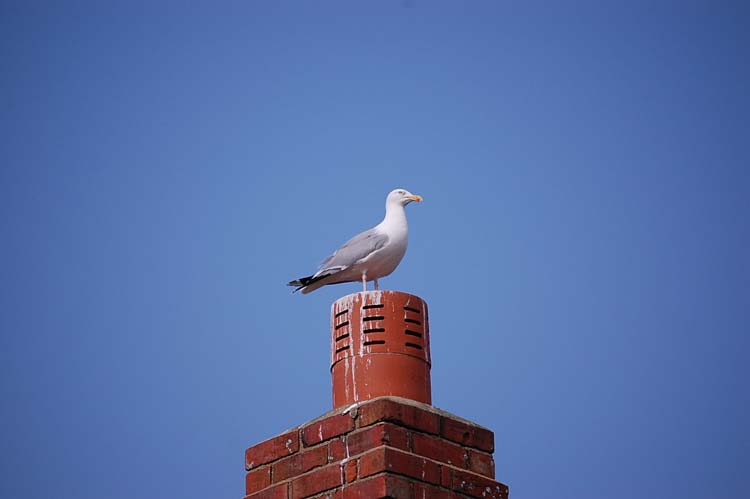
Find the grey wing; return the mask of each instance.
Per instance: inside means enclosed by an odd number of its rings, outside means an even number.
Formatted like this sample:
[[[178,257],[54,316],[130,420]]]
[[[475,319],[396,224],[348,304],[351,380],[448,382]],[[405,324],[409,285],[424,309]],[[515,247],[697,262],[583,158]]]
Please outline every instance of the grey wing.
[[[338,249],[321,263],[318,274],[328,269],[336,268],[342,270],[365,258],[385,245],[388,241],[388,236],[371,229],[355,236]]]

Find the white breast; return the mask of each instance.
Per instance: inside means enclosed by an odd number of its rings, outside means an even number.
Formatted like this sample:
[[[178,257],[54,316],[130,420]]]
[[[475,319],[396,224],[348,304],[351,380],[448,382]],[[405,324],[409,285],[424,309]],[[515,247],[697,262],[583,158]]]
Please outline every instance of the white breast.
[[[375,229],[388,235],[388,243],[382,248],[360,264],[366,270],[368,280],[381,278],[390,274],[394,271],[401,261],[406,251],[408,243],[408,228],[404,208],[400,205],[393,209],[388,209],[385,218]]]

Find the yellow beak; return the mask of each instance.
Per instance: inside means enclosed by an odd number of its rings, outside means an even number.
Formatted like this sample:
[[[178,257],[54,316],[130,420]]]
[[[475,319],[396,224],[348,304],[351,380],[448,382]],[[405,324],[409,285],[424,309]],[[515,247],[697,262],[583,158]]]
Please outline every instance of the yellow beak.
[[[417,195],[411,195],[413,196],[409,196],[409,200],[410,199],[417,202],[422,202],[423,200],[423,198],[421,196]]]

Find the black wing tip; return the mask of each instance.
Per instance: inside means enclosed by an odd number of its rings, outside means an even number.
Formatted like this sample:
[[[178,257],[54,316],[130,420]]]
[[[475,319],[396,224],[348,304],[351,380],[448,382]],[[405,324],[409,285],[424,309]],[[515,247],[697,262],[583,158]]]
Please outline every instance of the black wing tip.
[[[287,286],[297,286],[292,292],[294,294],[313,282],[313,276],[309,276],[305,277],[302,277],[287,283]]]
[[[336,272],[330,272],[322,274],[311,276],[304,277],[291,281],[286,285],[291,286],[297,286],[297,288],[291,292],[294,294],[298,291],[302,290],[308,286],[313,284],[335,273]],[[305,293],[303,290],[303,294]]]

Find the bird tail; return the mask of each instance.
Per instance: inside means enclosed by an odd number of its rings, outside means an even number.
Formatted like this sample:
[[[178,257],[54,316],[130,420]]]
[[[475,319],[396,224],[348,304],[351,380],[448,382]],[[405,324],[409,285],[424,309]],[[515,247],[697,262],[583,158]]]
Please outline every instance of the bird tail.
[[[302,277],[293,281],[291,281],[286,285],[291,286],[296,286],[296,289],[293,290],[293,294],[301,290],[302,294],[306,294],[326,284],[318,281],[321,281],[327,277],[328,277],[332,274],[321,274],[321,275]]]
[[[291,281],[286,285],[291,286],[296,286],[296,289],[293,290],[293,294],[294,293],[300,290],[309,284],[313,283],[314,276],[310,275],[312,276],[302,277],[295,280]]]
[[[339,272],[342,268],[334,267],[317,273],[313,275],[299,278],[288,283],[287,286],[296,286],[292,293],[302,290],[302,294],[306,294],[327,284],[326,282],[320,282],[326,278]]]

